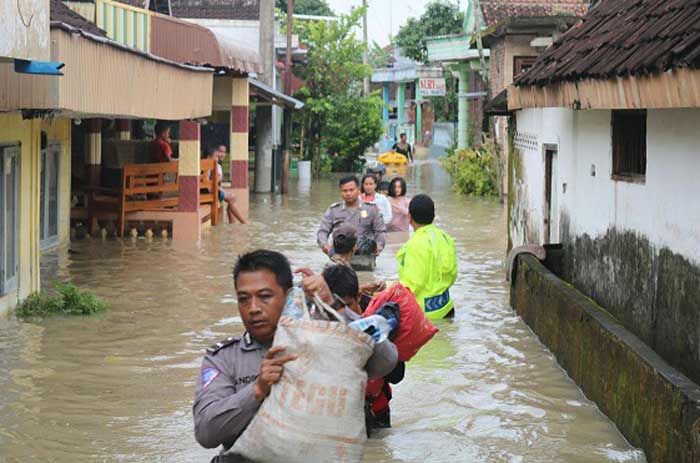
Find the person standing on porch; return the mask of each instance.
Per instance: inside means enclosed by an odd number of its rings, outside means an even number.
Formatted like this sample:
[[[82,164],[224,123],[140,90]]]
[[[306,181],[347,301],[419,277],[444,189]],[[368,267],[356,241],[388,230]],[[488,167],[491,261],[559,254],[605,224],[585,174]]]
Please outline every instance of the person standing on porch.
[[[400,133],[400,140],[392,146],[392,151],[396,152],[405,156],[406,156],[410,163],[414,161],[413,153],[414,155],[414,150],[412,146],[407,142],[407,137],[406,133]]]
[[[168,162],[172,161],[173,151],[170,142],[170,128],[165,122],[157,122],[154,129],[155,137],[151,144],[151,162],[154,163]]]
[[[237,207],[235,197],[232,192],[226,190],[222,188],[223,173],[223,169],[220,163],[226,156],[226,147],[223,145],[218,145],[220,146],[209,148],[207,157],[216,161],[217,177],[219,185],[218,192],[218,201],[227,203],[226,211],[229,223],[234,223],[236,219],[242,224],[248,224],[243,215]]]
[[[458,271],[455,244],[453,238],[434,224],[435,208],[433,200],[428,195],[420,194],[412,199],[409,204],[409,221],[415,232],[399,251],[396,257],[398,262],[400,283],[412,290],[428,319],[433,320],[454,317],[454,302],[450,295],[449,290],[456,280]]]

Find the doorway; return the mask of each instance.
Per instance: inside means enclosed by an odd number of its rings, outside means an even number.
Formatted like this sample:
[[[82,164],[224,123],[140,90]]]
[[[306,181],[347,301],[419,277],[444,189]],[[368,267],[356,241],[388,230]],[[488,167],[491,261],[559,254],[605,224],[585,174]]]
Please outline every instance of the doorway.
[[[557,145],[546,145],[544,147],[545,169],[545,180],[544,184],[545,188],[544,213],[544,244],[547,244],[559,242],[558,231],[558,196],[557,192],[558,172],[558,149]]]

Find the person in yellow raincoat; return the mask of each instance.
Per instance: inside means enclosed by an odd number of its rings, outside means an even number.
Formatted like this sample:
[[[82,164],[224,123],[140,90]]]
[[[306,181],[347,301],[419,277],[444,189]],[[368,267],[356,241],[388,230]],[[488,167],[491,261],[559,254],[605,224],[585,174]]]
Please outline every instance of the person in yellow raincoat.
[[[411,238],[404,244],[397,254],[400,283],[412,290],[428,319],[435,320],[454,316],[454,302],[449,292],[450,288],[456,280],[458,271],[457,266],[456,249],[453,238],[434,224],[435,210],[434,202],[429,196],[422,194],[414,197],[409,204],[409,210],[410,222],[415,231]]]

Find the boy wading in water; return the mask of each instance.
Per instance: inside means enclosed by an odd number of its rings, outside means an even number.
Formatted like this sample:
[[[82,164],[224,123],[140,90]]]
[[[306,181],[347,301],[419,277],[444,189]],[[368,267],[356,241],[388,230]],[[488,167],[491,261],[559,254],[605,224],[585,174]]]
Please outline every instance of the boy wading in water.
[[[292,272],[288,260],[279,252],[259,250],[242,255],[236,263],[233,274],[240,315],[246,331],[242,336],[229,338],[210,347],[203,360],[197,384],[193,408],[195,439],[205,448],[215,448],[221,445],[223,451],[230,449],[255,416],[261,404],[269,394],[271,387],[279,381],[283,374],[285,364],[294,361],[296,357],[285,354],[285,346],[271,347],[278,322],[284,308],[288,293],[292,286]],[[388,340],[375,345],[374,351],[365,367],[369,377],[381,377],[390,373],[397,365],[398,353],[395,345]],[[312,295],[316,293],[327,303],[333,303],[333,297],[323,277],[302,268],[304,292]],[[246,461],[236,455],[218,455],[211,461],[217,463]]]

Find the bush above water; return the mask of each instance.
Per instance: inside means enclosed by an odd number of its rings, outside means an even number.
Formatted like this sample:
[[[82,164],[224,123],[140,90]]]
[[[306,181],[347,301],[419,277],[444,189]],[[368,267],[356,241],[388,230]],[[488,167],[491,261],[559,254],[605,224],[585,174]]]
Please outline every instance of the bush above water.
[[[99,299],[93,294],[87,291],[82,291],[74,285],[70,283],[56,283],[51,290],[33,293],[29,296],[16,308],[15,312],[16,316],[21,318],[36,317],[41,317],[53,315],[88,315],[101,312],[105,310],[109,307],[108,303]]]
[[[468,149],[453,149],[449,155],[441,160],[442,167],[449,173],[453,180],[453,184],[456,190],[463,194],[479,196],[494,196],[498,194],[498,183],[499,161],[497,150],[494,143],[488,140],[483,143]]]

